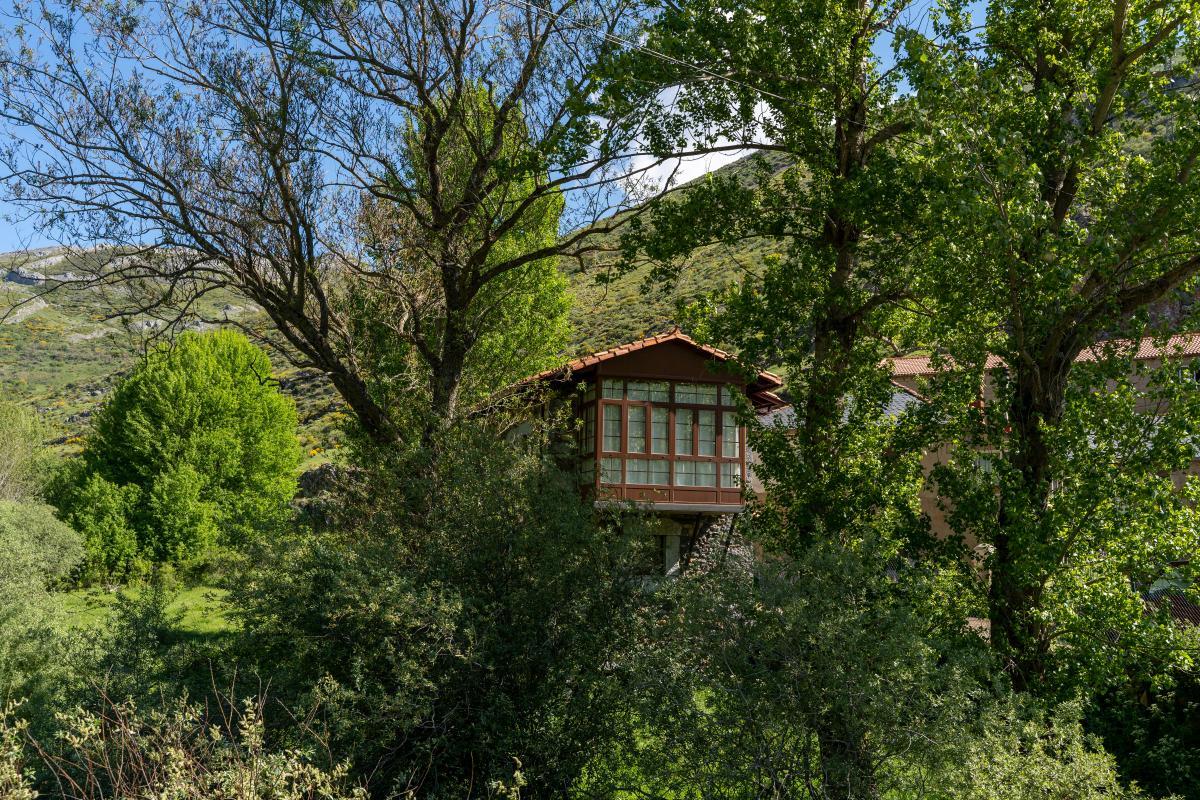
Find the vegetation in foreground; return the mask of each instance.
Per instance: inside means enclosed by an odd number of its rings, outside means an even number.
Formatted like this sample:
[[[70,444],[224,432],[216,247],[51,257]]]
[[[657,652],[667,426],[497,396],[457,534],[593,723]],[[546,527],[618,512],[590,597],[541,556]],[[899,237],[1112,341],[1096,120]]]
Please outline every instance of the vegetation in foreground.
[[[81,266],[134,309],[188,319],[212,292],[237,291],[271,320],[257,336],[278,355],[324,371],[349,410],[342,457],[294,504],[300,458],[295,410],[275,385],[270,357],[236,332],[191,332],[149,352],[114,388],[73,458],[48,456],[41,421],[23,406],[0,409],[0,792],[13,797],[428,798],[1116,798],[1198,796],[1194,712],[1197,629],[1175,623],[1162,599],[1194,598],[1200,534],[1189,467],[1200,396],[1191,366],[1138,373],[1112,337],[1171,333],[1150,305],[1196,284],[1200,140],[1193,82],[1200,69],[1200,8],[1193,3],[992,3],[977,31],[959,3],[940,4],[929,28],[906,25],[908,2],[871,6],[773,0],[725,9],[701,2],[626,7],[400,4],[159,3],[155,9],[48,3],[20,8],[0,65],[0,112],[19,134],[0,157],[21,183],[15,199],[65,234],[137,251]],[[783,366],[796,413],[790,422],[752,432],[767,493],[723,538],[699,542],[686,575],[652,586],[644,580],[651,522],[628,510],[600,512],[578,494],[570,418],[539,418],[520,442],[508,435],[525,412],[502,388],[563,349],[569,297],[556,258],[666,283],[694,252],[751,242],[768,254],[759,270],[678,312],[700,337],[734,346],[744,367]],[[761,149],[775,155],[668,193],[643,181],[646,162],[628,155],[648,143],[656,167],[685,150]],[[914,411],[891,417],[885,356],[920,347],[945,366]],[[948,500],[956,538],[934,539],[916,497],[928,481]],[[951,456],[928,476],[921,455],[944,445]],[[876,55],[885,37],[897,43],[894,66]],[[197,620],[197,596],[222,612]]]

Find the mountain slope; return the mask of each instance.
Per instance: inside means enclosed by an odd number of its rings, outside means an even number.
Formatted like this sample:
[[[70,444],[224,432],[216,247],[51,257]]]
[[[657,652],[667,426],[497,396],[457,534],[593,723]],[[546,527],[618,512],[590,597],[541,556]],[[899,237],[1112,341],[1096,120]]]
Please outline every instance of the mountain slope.
[[[154,337],[157,322],[149,317],[136,317],[126,322],[110,319],[110,309],[122,299],[111,289],[72,288],[69,283],[80,266],[71,258],[105,258],[99,251],[66,258],[65,251],[50,249],[0,255],[0,315],[6,315],[0,325],[0,393],[6,398],[31,403],[61,432],[59,442],[68,442],[86,430],[89,417],[119,377],[133,365]],[[597,283],[603,264],[562,263],[575,297],[572,318],[574,335],[570,355],[601,349],[671,327],[679,305],[760,270],[765,258],[775,249],[764,241],[735,247],[715,246],[702,248],[683,264],[676,278],[667,284],[648,281],[648,266],[604,284]],[[291,368],[275,357],[280,383],[296,400],[300,412],[305,448],[315,455],[337,441],[336,425],[341,405],[320,375]],[[243,324],[266,323],[256,308],[230,292],[219,292],[205,298],[200,311],[207,317],[227,317]],[[719,169],[720,174],[750,175],[750,162],[744,159]],[[775,158],[771,165],[778,170],[785,164]]]

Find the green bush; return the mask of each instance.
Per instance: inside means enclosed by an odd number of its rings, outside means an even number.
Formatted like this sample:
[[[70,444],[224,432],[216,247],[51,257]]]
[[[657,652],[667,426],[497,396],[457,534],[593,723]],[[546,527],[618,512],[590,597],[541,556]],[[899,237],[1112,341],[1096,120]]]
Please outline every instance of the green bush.
[[[0,561],[0,585],[12,591],[17,584],[44,588],[47,584],[66,578],[83,557],[83,546],[78,533],[55,517],[53,509],[43,504],[0,500],[0,551],[4,557]]]
[[[202,334],[186,333],[171,346],[155,350],[116,390],[97,416],[80,460],[60,472],[49,492],[62,517],[85,534],[88,549],[85,580],[136,576],[149,563],[185,565],[205,558],[216,544],[238,546],[268,531],[277,531],[288,521],[300,458],[294,406],[270,380],[271,365],[265,354],[237,332],[223,331]]]
[[[942,779],[942,796],[956,800],[1113,800],[1131,800],[1144,796],[1137,788],[1123,785],[1118,776],[1115,759],[1103,749],[1098,739],[1085,734],[1080,723],[1081,709],[1079,703],[1068,703],[1046,712],[1034,703],[1017,698],[986,712],[977,730],[964,731],[964,754],[956,769]]]
[[[129,703],[101,703],[98,711],[75,710],[61,716],[63,731],[56,741],[27,743],[27,729],[12,707],[0,708],[0,795],[9,800],[32,800],[38,796],[36,783],[39,772],[45,789],[79,800],[100,800],[104,798],[169,798],[176,800],[365,800],[365,794],[347,779],[345,766],[326,771],[314,765],[310,753],[292,749],[274,749],[267,745],[261,703],[247,701],[237,708],[219,698],[219,707],[206,709],[181,703],[168,704],[165,708],[143,713]]]
[[[61,691],[65,669],[63,655],[68,645],[68,638],[47,589],[71,574],[83,556],[84,548],[78,534],[56,518],[51,508],[38,504],[0,501],[0,705],[30,696],[40,705],[44,698]]]
[[[310,708],[335,749],[372,777],[375,789],[432,798],[464,798],[491,782],[512,782],[515,757],[530,796],[564,796],[599,754],[620,746],[628,720],[620,669],[640,594],[627,569],[625,537],[597,523],[591,504],[581,501],[574,473],[565,473],[537,452],[521,452],[485,433],[453,432],[434,468],[402,458],[373,466],[345,488],[337,507],[342,514],[334,531],[277,542],[262,557],[250,558],[231,595],[247,634],[246,653],[296,713]]]
[[[0,401],[0,499],[19,500],[35,494],[43,481],[50,457],[44,445],[46,434],[45,427],[33,411],[17,404]]]

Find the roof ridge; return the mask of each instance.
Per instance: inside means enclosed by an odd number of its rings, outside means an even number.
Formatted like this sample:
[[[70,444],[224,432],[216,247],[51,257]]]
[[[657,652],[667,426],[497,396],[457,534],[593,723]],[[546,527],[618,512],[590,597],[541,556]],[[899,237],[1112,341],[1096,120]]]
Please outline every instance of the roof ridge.
[[[670,330],[653,334],[633,341],[620,344],[574,358],[559,366],[547,369],[518,381],[513,386],[519,386],[553,378],[558,375],[567,376],[574,372],[611,358],[670,341],[680,341],[721,360],[732,360],[733,354],[707,344],[700,343],[687,334],[676,324]],[[759,370],[758,375],[759,379],[772,383],[777,387],[782,386],[782,378],[766,370]]]

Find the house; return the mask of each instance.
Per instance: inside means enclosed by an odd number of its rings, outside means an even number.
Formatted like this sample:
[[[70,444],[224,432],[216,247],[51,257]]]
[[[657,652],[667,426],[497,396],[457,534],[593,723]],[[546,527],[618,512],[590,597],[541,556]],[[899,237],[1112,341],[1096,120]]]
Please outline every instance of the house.
[[[571,400],[573,414],[581,421],[578,445],[581,490],[602,508],[627,505],[656,513],[664,573],[671,574],[685,561],[691,543],[708,528],[744,510],[747,487],[746,430],[738,415],[746,406],[762,415],[787,405],[776,393],[783,381],[769,372],[760,372],[749,379],[732,368],[730,354],[695,341],[677,329],[588,355],[526,379],[521,386],[544,385],[558,398]]]
[[[739,408],[751,408],[764,424],[788,424],[794,411],[779,394],[783,381],[771,372],[761,371],[750,378],[732,368],[730,353],[697,342],[677,329],[584,356],[521,381],[518,387],[545,386],[560,403],[569,402],[572,415],[579,421],[580,490],[601,508],[630,506],[656,514],[663,571],[668,575],[679,569],[695,539],[715,524],[727,522],[744,509],[747,497],[762,492],[752,473],[754,455],[747,446],[746,430],[739,417]],[[888,361],[894,391],[885,412],[895,417],[926,401],[922,385],[940,369],[931,357],[906,357]],[[1108,342],[1102,346],[1133,349],[1133,358],[1150,368],[1172,359],[1200,357],[1200,334],[1183,334],[1166,341]],[[927,486],[919,499],[936,535],[947,536],[952,532],[937,494]],[[923,461],[927,473],[949,453],[945,447],[925,454]],[[1097,360],[1100,344],[1078,356],[1081,362]],[[986,370],[1004,369],[1002,360],[990,356]],[[992,398],[989,384],[981,391],[985,402]]]
[[[1075,360],[1077,364],[1095,362],[1111,351],[1129,357],[1146,371],[1157,369],[1165,363],[1178,362],[1193,380],[1200,381],[1200,373],[1193,362],[1200,357],[1200,333],[1184,333],[1172,336],[1165,340],[1147,337],[1139,340],[1116,339],[1099,343],[1081,352]],[[893,386],[914,398],[922,398],[923,384],[938,373],[939,365],[929,356],[912,356],[892,359],[888,362]],[[920,498],[922,510],[930,519],[931,528],[936,536],[945,537],[952,532],[941,501],[931,487],[926,487]],[[949,452],[945,447],[925,454],[922,460],[927,476],[935,465],[949,458]],[[1004,369],[1004,362],[996,356],[988,356],[985,362],[985,372],[990,373]],[[986,378],[981,389],[981,402],[988,403],[994,399],[993,382]],[[1134,375],[1133,382],[1140,389],[1146,388],[1147,378],[1143,375]],[[1187,473],[1200,475],[1200,457],[1193,461]],[[1139,411],[1151,414],[1161,413],[1142,400]],[[1181,484],[1183,475],[1175,477]],[[975,542],[967,541],[968,546],[974,546]]]

